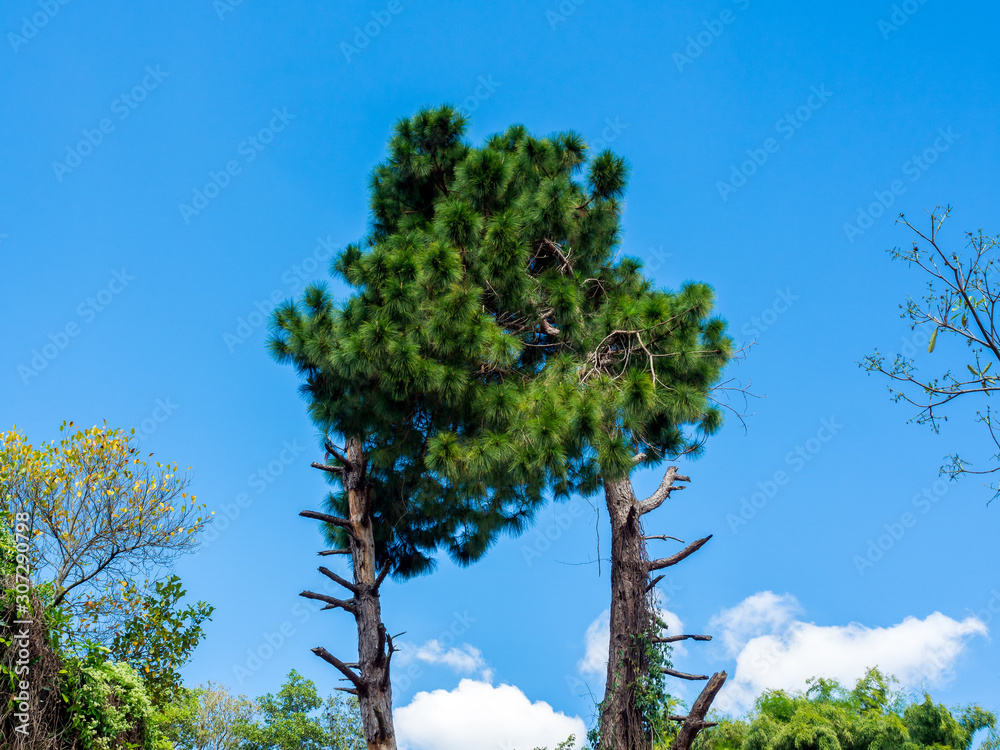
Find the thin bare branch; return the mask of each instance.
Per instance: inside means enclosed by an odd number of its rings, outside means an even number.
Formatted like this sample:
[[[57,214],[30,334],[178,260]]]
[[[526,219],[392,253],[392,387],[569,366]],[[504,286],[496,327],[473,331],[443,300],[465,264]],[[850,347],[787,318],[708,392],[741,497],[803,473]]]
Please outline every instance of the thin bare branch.
[[[346,588],[356,595],[359,591],[361,587],[345,579],[323,566],[318,567],[320,573],[337,583]]]
[[[698,540],[691,544],[683,550],[669,557],[652,560],[647,564],[647,570],[651,572],[675,565],[697,551],[711,539],[712,535]]]
[[[330,596],[309,591],[302,591],[299,596],[309,599],[321,601],[329,605],[329,608],[340,608],[352,614],[356,614],[356,602],[354,599],[348,600],[341,600]]]
[[[664,668],[662,671],[666,674],[677,678],[692,681],[708,680],[710,679],[708,675],[697,675],[681,672],[668,668]]]
[[[652,638],[653,643],[671,643],[689,639],[699,641],[711,641],[713,636],[707,635],[701,635],[685,634],[683,635],[666,636],[662,637],[658,636]]]
[[[357,674],[343,662],[322,647],[312,648],[312,652],[339,670],[346,678],[352,682],[356,691],[365,691],[365,685],[361,677]]]

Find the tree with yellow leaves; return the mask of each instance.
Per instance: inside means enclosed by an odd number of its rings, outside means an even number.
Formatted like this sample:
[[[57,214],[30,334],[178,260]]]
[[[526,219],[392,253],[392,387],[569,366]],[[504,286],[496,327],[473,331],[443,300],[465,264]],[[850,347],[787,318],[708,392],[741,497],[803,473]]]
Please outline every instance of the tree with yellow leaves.
[[[65,422],[60,426],[62,439],[34,447],[16,427],[0,435],[0,497],[8,525],[17,521],[27,531],[31,579],[52,584],[53,604],[62,606],[98,641],[109,642],[134,613],[136,582],[149,580],[181,554],[195,548],[197,533],[208,520],[200,514],[204,509],[188,491],[189,477],[179,472],[176,464],[148,463],[140,456],[134,435],[105,425],[83,429]]]

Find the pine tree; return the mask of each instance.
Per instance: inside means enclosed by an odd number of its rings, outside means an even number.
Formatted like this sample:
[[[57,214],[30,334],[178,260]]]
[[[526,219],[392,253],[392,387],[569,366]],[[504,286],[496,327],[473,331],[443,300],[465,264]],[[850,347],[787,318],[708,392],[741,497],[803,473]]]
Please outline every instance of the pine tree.
[[[612,528],[611,573],[611,636],[605,698],[602,703],[597,738],[601,748],[648,748],[652,736],[665,731],[661,711],[666,676],[709,681],[687,717],[672,717],[682,722],[676,748],[687,748],[704,725],[704,716],[727,677],[724,671],[712,676],[692,675],[672,669],[666,644],[688,638],[710,641],[710,636],[663,635],[655,600],[653,574],[677,564],[701,548],[711,537],[701,538],[670,557],[651,559],[646,550],[646,540],[670,540],[666,535],[645,536],[642,517],[657,509],[688,478],[669,466],[657,491],[640,502],[633,492],[631,473],[682,455],[698,455],[706,438],[720,428],[723,416],[714,395],[734,349],[724,321],[713,315],[714,293],[706,283],[687,283],[677,292],[661,290],[642,274],[641,262],[633,258],[616,259],[620,241],[620,200],[625,193],[629,169],[623,159],[605,150],[590,160],[584,185],[572,180],[576,169],[543,160],[540,167],[521,161],[518,179],[539,182],[533,196],[518,198],[515,209],[531,206],[520,219],[533,254],[529,268],[540,281],[533,309],[542,311],[540,330],[550,335],[533,343],[546,357],[543,370],[529,383],[528,393],[543,393],[574,426],[562,448],[566,471],[553,478],[556,496],[603,491]],[[557,204],[551,196],[567,196]],[[533,150],[533,140],[521,140]]]
[[[665,673],[692,678],[671,669],[664,651],[656,616],[649,573],[684,559],[708,540],[700,540],[672,558],[648,560],[641,520],[685,481],[672,466],[658,492],[640,504],[632,491],[630,471],[697,450],[722,421],[710,395],[732,350],[723,322],[711,316],[712,291],[703,284],[687,284],[678,294],[656,290],[633,258],[619,259],[621,202],[629,172],[624,160],[605,150],[588,161],[585,142],[572,131],[538,139],[516,125],[474,149],[464,141],[465,119],[447,106],[398,122],[387,160],[375,169],[371,182],[372,228],[365,240],[339,253],[331,268],[355,289],[353,297],[337,307],[322,286],[308,289],[300,302],[283,305],[275,314],[271,353],[300,371],[311,415],[324,434],[328,461],[314,463],[340,487],[327,498],[327,513],[303,512],[325,523],[333,554],[351,555],[353,581],[322,567],[320,572],[352,592],[349,600],[302,592],[355,615],[359,636],[358,666],[348,665],[320,648],[314,651],[344,674],[359,697],[369,748],[393,748],[389,667],[393,645],[380,616],[379,587],[388,574],[401,579],[431,570],[438,549],[465,565],[481,557],[500,533],[523,530],[550,488],[558,496],[604,490],[612,525],[612,637],[608,689],[601,713],[601,747],[640,747],[659,718],[652,710]]]
[[[326,512],[305,511],[302,515],[322,521],[333,548],[320,554],[349,554],[354,574],[350,581],[321,566],[320,572],[352,593],[348,600],[308,591],[301,595],[350,612],[358,622],[359,660],[348,664],[321,648],[313,650],[345,676],[359,700],[369,748],[394,748],[389,667],[394,646],[381,618],[379,588],[389,574],[400,580],[432,569],[434,552],[443,549],[462,565],[480,558],[499,534],[523,530],[549,487],[566,474],[565,446],[571,443],[573,410],[562,408],[556,392],[535,386],[549,361],[566,349],[557,339],[575,332],[587,295],[577,276],[595,280],[611,257],[617,235],[619,207],[614,184],[592,179],[589,191],[571,178],[585,160],[583,141],[572,132],[538,140],[516,125],[475,150],[463,141],[465,118],[446,106],[400,122],[389,145],[389,158],[375,169],[371,182],[372,229],[364,241],[337,254],[331,269],[355,288],[352,297],[337,307],[323,286],[308,288],[301,301],[284,303],[274,314],[271,352],[279,361],[293,364],[301,374],[311,416],[325,436],[326,461],[313,463],[339,487],[327,497]],[[577,250],[571,259],[560,247],[567,238]],[[565,321],[562,331],[551,321]]]
[[[630,475],[637,469],[661,465],[666,459],[701,453],[705,438],[719,429],[723,416],[712,395],[733,352],[724,321],[712,316],[713,292],[706,284],[689,283],[676,293],[656,289],[641,273],[639,261],[626,258],[602,270],[590,298],[586,325],[579,326],[580,336],[566,345],[575,354],[571,363],[552,362],[537,386],[564,393],[579,425],[575,444],[567,448],[571,480],[557,489],[586,493],[602,489],[612,529],[610,643],[605,697],[601,705],[596,741],[600,748],[644,748],[666,731],[662,711],[666,676],[692,680],[710,680],[687,717],[671,717],[683,723],[674,748],[688,748],[704,724],[704,716],[727,677],[723,671],[711,677],[675,671],[670,663],[667,644],[689,638],[710,641],[710,636],[663,635],[653,588],[664,575],[651,576],[686,559],[708,542],[711,536],[697,540],[671,556],[651,559],[645,546],[648,540],[672,541],[667,535],[645,536],[643,517],[660,507],[688,479],[670,465],[656,491],[641,502],[635,495]]]

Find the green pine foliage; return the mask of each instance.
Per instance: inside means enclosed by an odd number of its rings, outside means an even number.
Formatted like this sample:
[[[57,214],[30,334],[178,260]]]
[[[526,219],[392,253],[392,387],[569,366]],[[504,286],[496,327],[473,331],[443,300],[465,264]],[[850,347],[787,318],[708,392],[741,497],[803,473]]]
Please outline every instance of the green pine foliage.
[[[375,490],[373,504],[379,560],[391,564],[399,578],[430,570],[435,550],[444,549],[462,565],[481,557],[500,533],[522,531],[550,486],[560,493],[595,490],[600,476],[626,472],[637,449],[646,449],[648,464],[701,445],[684,427],[708,434],[719,428],[722,416],[706,396],[732,351],[722,321],[710,317],[714,294],[705,284],[687,284],[678,294],[654,290],[635,259],[615,260],[621,235],[621,205],[629,170],[624,160],[606,150],[589,159],[584,139],[571,131],[540,139],[518,124],[490,137],[478,149],[465,142],[465,117],[449,107],[426,110],[397,124],[386,159],[371,175],[371,232],[361,241],[335,256],[330,270],[353,287],[352,297],[337,305],[324,286],[311,287],[300,300],[281,305],[273,317],[272,355],[298,369],[313,420],[327,436],[363,436]],[[346,516],[346,492],[330,495],[327,508]],[[344,545],[344,531],[330,528],[330,541]]]
[[[465,119],[445,106],[400,122],[389,146],[389,158],[375,170],[371,183],[372,229],[363,242],[348,247],[334,259],[331,270],[355,289],[350,299],[336,306],[324,287],[311,287],[300,301],[284,305],[275,313],[271,352],[281,361],[294,364],[303,376],[312,418],[327,435],[363,436],[370,463],[368,479],[375,487],[373,508],[380,562],[388,561],[401,578],[430,569],[434,551],[443,547],[460,564],[480,558],[500,533],[521,531],[542,499],[548,481],[564,470],[566,440],[575,426],[551,394],[529,387],[548,359],[566,347],[560,338],[579,324],[579,311],[587,305],[574,273],[595,277],[611,256],[619,227],[615,180],[593,178],[594,192],[572,176],[582,169],[586,151],[580,136],[570,133],[538,140],[516,125],[475,150],[464,141]],[[345,516],[346,492],[330,496],[329,508]],[[573,243],[572,267],[554,243]],[[332,542],[344,544],[343,531],[330,529]],[[624,165],[611,159],[611,167],[624,172]]]
[[[551,367],[544,387],[561,390],[580,418],[574,449],[574,483],[561,484],[560,491],[596,492],[601,481],[624,478],[635,468],[634,457],[640,456],[639,465],[652,467],[680,454],[699,455],[706,437],[716,432],[722,424],[722,411],[712,395],[733,352],[724,321],[711,315],[715,297],[709,285],[689,282],[677,293],[654,289],[642,275],[638,262],[628,259],[607,271],[592,302],[596,310],[589,330],[575,348],[588,353],[584,359],[568,361],[564,367]]]
[[[696,750],[969,750],[978,730],[989,729],[988,736],[979,747],[989,750],[1000,747],[995,715],[977,706],[951,710],[934,702],[926,693],[922,702],[909,703],[905,696],[892,689],[892,680],[873,668],[850,691],[831,680],[813,679],[805,693],[791,694],[784,691],[769,691],[760,697],[747,717],[740,719],[722,719],[718,727],[699,734],[694,746]]]

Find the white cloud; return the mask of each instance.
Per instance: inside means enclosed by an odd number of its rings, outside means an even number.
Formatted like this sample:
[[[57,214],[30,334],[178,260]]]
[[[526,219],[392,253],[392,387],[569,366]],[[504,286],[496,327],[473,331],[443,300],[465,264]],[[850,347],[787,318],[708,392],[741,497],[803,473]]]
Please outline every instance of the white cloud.
[[[933,686],[949,680],[957,657],[964,651],[968,637],[987,634],[986,625],[973,616],[959,622],[936,611],[922,620],[911,616],[890,627],[869,627],[856,623],[839,626],[820,626],[794,619],[801,609],[796,599],[790,595],[778,596],[771,592],[761,592],[734,607],[723,611],[713,618],[709,628],[717,630],[730,656],[737,660],[735,673],[715,704],[721,711],[734,712],[745,710],[765,689],[803,690],[809,677],[818,676],[835,679],[850,687],[868,668],[876,666],[899,679],[904,687]]]
[[[532,703],[518,687],[504,684],[497,686],[464,678],[453,691],[438,690],[417,693],[410,704],[395,711],[394,719],[401,750],[530,750],[536,747],[553,748],[573,733],[579,742],[585,738],[586,728],[582,719],[557,712],[547,703],[540,701]]]
[[[397,658],[397,664],[404,665],[416,660],[430,664],[446,666],[461,674],[469,674],[481,670],[482,678],[487,681],[491,680],[492,672],[487,666],[481,651],[470,644],[464,644],[458,647],[446,648],[437,640],[433,639],[419,646],[403,644]]]
[[[585,652],[583,657],[578,663],[578,669],[581,674],[598,676],[602,678],[606,676],[610,636],[610,611],[605,609],[588,628],[584,636],[585,646]]]
[[[768,590],[752,595],[736,606],[723,610],[712,618],[709,624],[709,632],[719,631],[720,638],[729,656],[736,656],[752,638],[765,633],[774,633],[784,628],[794,620],[794,615],[801,613],[801,607],[795,598],[789,594],[779,596]]]
[[[583,675],[590,675],[604,679],[606,676],[610,636],[610,611],[605,609],[591,624],[584,635],[585,649],[584,657],[577,663],[578,671]],[[683,634],[683,623],[676,614],[660,607],[659,614],[666,624],[666,632],[672,634]],[[674,657],[685,656],[687,652],[683,643],[673,644],[672,653]]]

